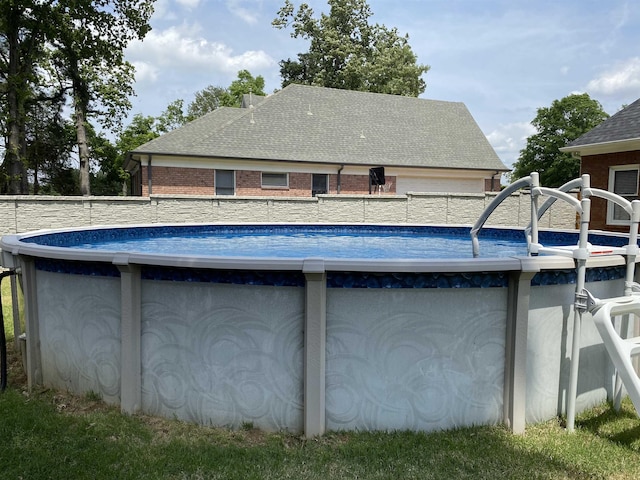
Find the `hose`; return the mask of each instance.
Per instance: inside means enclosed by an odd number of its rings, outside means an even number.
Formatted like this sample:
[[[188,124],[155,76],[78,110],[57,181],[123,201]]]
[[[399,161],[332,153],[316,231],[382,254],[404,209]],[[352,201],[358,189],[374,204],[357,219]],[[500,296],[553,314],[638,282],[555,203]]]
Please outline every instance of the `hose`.
[[[7,385],[8,370],[7,359],[7,348],[2,303],[1,297],[0,300],[0,392],[4,392]],[[0,285],[1,287],[1,282],[4,277],[15,274],[15,270],[7,270],[0,272]]]

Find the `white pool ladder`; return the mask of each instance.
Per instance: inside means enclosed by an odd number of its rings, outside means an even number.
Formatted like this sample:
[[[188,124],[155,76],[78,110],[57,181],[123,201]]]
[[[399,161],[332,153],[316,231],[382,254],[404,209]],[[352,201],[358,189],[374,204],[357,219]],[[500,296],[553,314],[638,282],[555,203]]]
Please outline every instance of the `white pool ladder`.
[[[570,181],[558,188],[548,188],[540,186],[538,173],[534,172],[529,176],[520,179],[504,189],[487,207],[470,231],[474,258],[479,255],[478,234],[491,214],[503,200],[519,189],[529,187],[531,194],[531,222],[525,230],[529,255],[545,254],[558,255],[573,258],[576,266],[576,284],[574,304],[574,318],[569,382],[566,411],[567,417],[567,431],[573,431],[575,426],[575,409],[577,392],[582,316],[587,309],[587,294],[585,287],[587,260],[593,256],[621,255],[626,258],[626,270],[623,296],[627,297],[632,295],[635,272],[635,261],[639,252],[638,243],[638,228],[640,224],[640,200],[630,201],[614,193],[605,190],[590,188],[590,175],[583,175],[579,178]],[[630,217],[629,243],[623,247],[591,245],[588,241],[590,217],[590,199],[593,195],[618,204]],[[539,243],[538,232],[538,221],[557,199],[563,200],[574,207],[579,218],[579,239],[577,245],[548,247]],[[622,376],[616,371],[615,402],[618,409],[620,404],[621,380],[627,390],[632,387],[626,385],[628,375]],[[567,192],[579,187],[581,201]],[[549,197],[542,206],[537,205],[542,194]],[[614,366],[619,369],[614,361]]]
[[[623,297],[613,298],[603,300],[593,297],[588,291],[584,291],[587,298],[587,310],[592,313],[595,325],[603,340],[604,346],[616,369],[617,375],[627,392],[638,414],[640,414],[640,378],[634,365],[633,358],[640,355],[640,336],[624,338],[615,327],[615,317],[633,315],[636,320],[640,320],[640,285],[634,284],[632,293]],[[618,390],[620,385],[615,385]]]

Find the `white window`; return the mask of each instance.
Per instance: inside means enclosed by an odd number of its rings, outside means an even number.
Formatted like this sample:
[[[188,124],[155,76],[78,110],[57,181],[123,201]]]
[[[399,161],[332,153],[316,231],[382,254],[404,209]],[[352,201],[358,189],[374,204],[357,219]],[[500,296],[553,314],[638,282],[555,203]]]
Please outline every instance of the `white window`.
[[[289,184],[288,179],[288,173],[280,173],[262,172],[261,180],[261,184],[262,188],[288,188]]]
[[[631,201],[638,198],[639,165],[622,165],[609,168],[609,191],[617,194]],[[630,220],[629,216],[623,208],[613,202],[607,201],[607,224],[614,225],[628,225]]]
[[[214,182],[216,195],[235,195],[235,171],[231,170],[215,170],[215,177]]]

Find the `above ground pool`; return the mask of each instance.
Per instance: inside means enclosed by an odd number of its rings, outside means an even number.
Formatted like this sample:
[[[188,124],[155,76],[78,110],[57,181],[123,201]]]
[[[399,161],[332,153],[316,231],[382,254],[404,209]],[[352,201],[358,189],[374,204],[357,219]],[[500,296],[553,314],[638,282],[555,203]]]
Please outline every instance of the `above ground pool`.
[[[130,413],[139,411],[206,424],[237,427],[249,422],[264,430],[286,430],[312,436],[328,430],[436,430],[467,425],[505,423],[516,432],[527,422],[545,421],[565,411],[576,270],[573,259],[554,255],[528,256],[523,230],[484,228],[479,237],[481,257],[473,259],[469,227],[353,225],[155,225],[151,226],[84,228],[10,235],[1,239],[3,267],[18,269],[25,300],[29,382],[81,393],[93,391]],[[577,407],[581,410],[601,401],[611,394],[613,369],[590,318],[584,318]],[[588,290],[602,297],[622,294],[626,260],[616,254],[587,261]],[[539,242],[546,245],[574,245],[577,241],[577,232],[540,232]],[[590,234],[593,244],[626,245],[624,235]]]

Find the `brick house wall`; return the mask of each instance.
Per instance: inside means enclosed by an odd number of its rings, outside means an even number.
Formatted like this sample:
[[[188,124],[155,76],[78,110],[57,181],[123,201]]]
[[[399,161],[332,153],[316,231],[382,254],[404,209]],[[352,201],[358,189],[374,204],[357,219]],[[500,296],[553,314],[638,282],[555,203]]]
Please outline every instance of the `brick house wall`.
[[[184,168],[152,166],[151,175],[153,194],[215,195],[215,170],[199,168]],[[289,187],[261,187],[261,171],[235,171],[235,196],[270,196],[311,197],[312,179],[312,173],[289,173]],[[369,194],[369,177],[365,175],[343,175],[340,178],[341,194]],[[141,196],[149,196],[148,166],[141,166]],[[329,193],[337,193],[338,179],[338,174],[329,174]],[[391,184],[387,194],[395,194],[395,177],[386,176],[386,181]]]
[[[495,178],[489,178],[484,181],[485,185],[484,188],[486,192],[499,192],[501,189],[501,176],[496,174]]]
[[[586,156],[581,157],[581,174],[590,174],[591,187],[606,190],[608,190],[609,184],[609,172],[610,167],[633,164],[632,165],[640,164],[640,151],[624,152]],[[607,225],[607,201],[603,199],[593,197],[591,204],[591,228],[596,229],[623,232],[628,232],[629,228],[625,226],[611,225]]]

